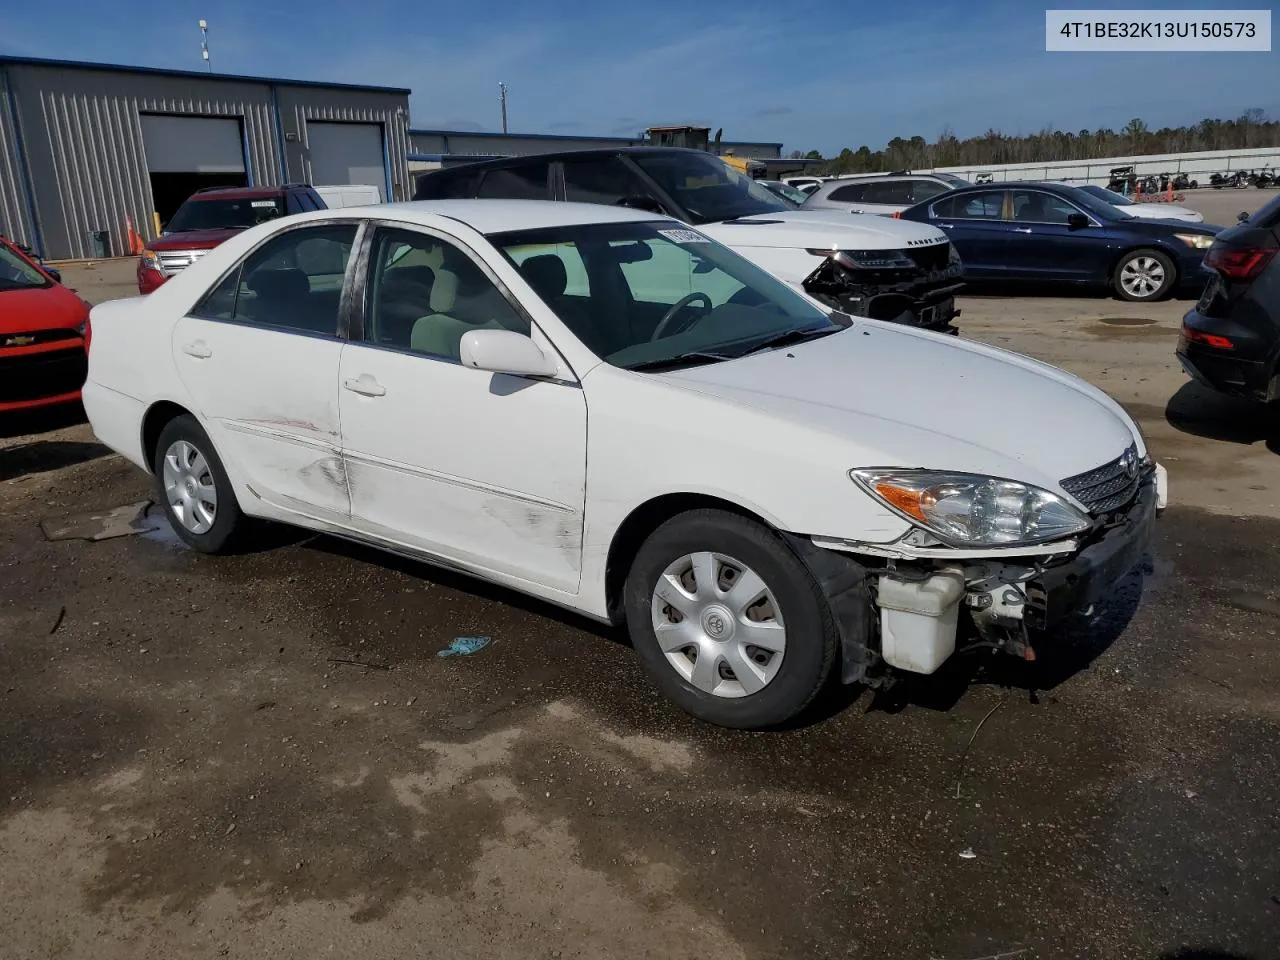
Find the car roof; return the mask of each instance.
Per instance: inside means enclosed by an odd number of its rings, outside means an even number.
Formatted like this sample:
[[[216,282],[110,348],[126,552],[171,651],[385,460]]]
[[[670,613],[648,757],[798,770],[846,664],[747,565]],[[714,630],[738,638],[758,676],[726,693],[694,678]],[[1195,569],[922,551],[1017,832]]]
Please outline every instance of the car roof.
[[[251,187],[216,187],[203,189],[191,195],[188,199],[192,201],[200,201],[214,199],[247,199],[277,197],[283,194],[290,189],[305,189],[307,185],[301,184]]]
[[[720,158],[706,151],[691,148],[640,146],[619,146],[604,148],[590,148],[526,154],[471,162],[441,170],[423,172],[421,176],[439,176],[462,175],[478,169],[497,168],[534,162],[568,159],[587,159],[620,155],[663,156],[693,155]]]
[[[305,215],[312,219],[325,219],[355,216],[396,220],[428,226],[433,225],[433,217],[446,217],[465,224],[483,234],[552,227],[612,223],[666,221],[670,219],[659,214],[625,207],[600,204],[537,200],[475,199],[446,199],[414,201],[339,208]]]

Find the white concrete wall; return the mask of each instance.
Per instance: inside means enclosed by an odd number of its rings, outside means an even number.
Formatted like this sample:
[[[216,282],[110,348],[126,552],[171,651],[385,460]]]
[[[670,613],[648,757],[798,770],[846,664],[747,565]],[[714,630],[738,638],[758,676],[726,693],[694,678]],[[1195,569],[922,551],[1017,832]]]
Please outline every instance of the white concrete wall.
[[[1274,147],[1140,156],[1123,156],[1085,160],[1056,162],[957,166],[936,168],[936,172],[949,172],[973,181],[978,173],[992,173],[996,181],[1011,180],[1050,180],[1107,185],[1112,167],[1133,165],[1137,174],[1184,173],[1206,186],[1210,173],[1244,169],[1250,170],[1270,166],[1273,170],[1280,169],[1280,147]]]

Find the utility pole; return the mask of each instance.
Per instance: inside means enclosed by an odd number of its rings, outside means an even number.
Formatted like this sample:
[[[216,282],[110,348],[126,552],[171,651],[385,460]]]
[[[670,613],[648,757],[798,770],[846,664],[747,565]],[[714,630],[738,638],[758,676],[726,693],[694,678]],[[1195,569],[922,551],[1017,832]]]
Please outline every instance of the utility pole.
[[[507,102],[507,85],[503,82],[499,82],[502,127],[502,131],[505,135],[508,131]]]
[[[201,40],[202,58],[206,63],[209,72],[212,72],[211,58],[208,46],[208,24],[206,19],[199,19],[199,26],[202,38]]]

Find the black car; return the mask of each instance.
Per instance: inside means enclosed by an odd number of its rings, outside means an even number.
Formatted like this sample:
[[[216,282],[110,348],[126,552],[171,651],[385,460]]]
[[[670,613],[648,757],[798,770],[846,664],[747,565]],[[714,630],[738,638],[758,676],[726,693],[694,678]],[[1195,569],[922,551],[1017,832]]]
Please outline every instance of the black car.
[[[1200,262],[1221,227],[1206,224],[1133,218],[1079,188],[1059,183],[1030,181],[963,187],[903,210],[901,218],[934,224],[947,233],[964,261],[966,280],[1047,282],[1111,288],[1121,299],[1146,302],[1160,299],[1180,290],[1199,291],[1210,277]]]
[[[953,299],[963,286],[963,264],[945,239],[921,239],[924,233],[908,232],[884,218],[802,209],[725,164],[718,156],[697,149],[642,147],[584,150],[476,162],[418,176],[414,200],[468,199],[545,200],[624,205],[659,213],[705,229],[716,239],[752,260],[751,252],[768,249],[777,254],[770,264],[755,262],[837,311],[948,333],[957,332],[951,321],[959,314]],[[777,271],[778,261],[792,268],[786,276]]]
[[[1218,235],[1204,260],[1213,275],[1196,307],[1185,315],[1176,355],[1191,377],[1221,393],[1267,402],[1280,400],[1280,255],[1280,196],[1250,217]]]

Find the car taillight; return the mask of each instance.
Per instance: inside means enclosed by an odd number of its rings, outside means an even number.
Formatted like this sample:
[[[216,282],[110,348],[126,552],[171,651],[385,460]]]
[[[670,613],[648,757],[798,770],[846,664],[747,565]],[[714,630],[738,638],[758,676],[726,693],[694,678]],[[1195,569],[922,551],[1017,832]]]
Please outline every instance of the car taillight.
[[[1181,333],[1188,341],[1202,343],[1213,348],[1230,350],[1235,348],[1233,343],[1228,337],[1206,333],[1184,326]]]
[[[1205,266],[1216,271],[1227,279],[1238,281],[1252,280],[1268,266],[1276,254],[1277,250],[1257,247],[1237,247],[1215,244],[1209,250],[1204,259]]]

